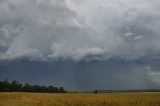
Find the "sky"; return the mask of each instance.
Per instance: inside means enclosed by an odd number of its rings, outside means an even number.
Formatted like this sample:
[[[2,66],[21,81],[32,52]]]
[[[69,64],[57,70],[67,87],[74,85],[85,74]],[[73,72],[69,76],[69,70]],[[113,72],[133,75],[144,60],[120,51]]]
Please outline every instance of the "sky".
[[[69,89],[81,89],[85,90],[100,89],[160,89],[160,20],[160,0],[0,0],[0,80],[8,79],[35,84],[51,85],[62,86]]]

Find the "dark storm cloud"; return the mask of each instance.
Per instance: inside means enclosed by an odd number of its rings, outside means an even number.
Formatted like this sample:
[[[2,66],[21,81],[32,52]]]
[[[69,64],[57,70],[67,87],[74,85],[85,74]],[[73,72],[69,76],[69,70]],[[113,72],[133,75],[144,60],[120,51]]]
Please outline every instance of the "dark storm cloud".
[[[7,79],[14,80],[12,79],[24,82],[26,82],[34,84],[54,85],[59,86],[64,86],[70,88],[76,88],[76,85],[74,75],[74,65],[72,62],[68,61],[57,61],[49,63],[47,62],[34,62],[23,60],[19,61],[11,62],[1,62],[0,69],[0,79],[2,80]]]
[[[0,78],[1,80],[9,78],[10,79],[15,79],[23,82],[27,82],[35,84],[41,84],[50,85],[63,86],[70,89],[82,89],[86,90],[101,89],[147,89],[160,88],[160,73],[151,67],[151,66],[134,62],[121,61],[114,59],[113,59],[103,62],[90,62],[88,63],[84,62],[80,62],[76,63],[72,61],[56,61],[48,63],[49,62],[39,62],[22,60],[14,63],[12,62],[5,62],[1,62],[0,69],[1,69],[0,74]]]

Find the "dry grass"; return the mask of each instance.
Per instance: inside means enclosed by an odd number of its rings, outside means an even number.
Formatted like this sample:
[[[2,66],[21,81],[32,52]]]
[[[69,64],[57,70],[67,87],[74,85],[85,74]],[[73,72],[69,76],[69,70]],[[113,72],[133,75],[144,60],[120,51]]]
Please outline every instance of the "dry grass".
[[[85,93],[69,94],[71,93],[63,94],[52,94],[34,93],[0,93],[0,106],[160,106],[160,93],[105,93],[99,94]]]

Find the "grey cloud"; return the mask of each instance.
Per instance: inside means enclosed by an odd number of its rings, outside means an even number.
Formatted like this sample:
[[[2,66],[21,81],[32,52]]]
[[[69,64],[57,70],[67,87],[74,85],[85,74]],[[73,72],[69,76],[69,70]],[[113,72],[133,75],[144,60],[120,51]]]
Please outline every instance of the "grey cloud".
[[[159,9],[160,2],[157,0],[152,1],[146,0],[108,0],[110,1],[102,0],[96,0],[92,1],[88,0],[49,0],[45,1],[41,0],[1,0],[0,3],[0,57],[1,60],[13,60],[19,58],[26,58],[34,60],[47,60],[66,59],[70,59],[78,61],[85,60],[106,60],[110,58],[120,58],[126,60],[137,60],[143,58],[154,57],[158,57],[160,54],[160,47],[159,43],[160,39],[159,31],[160,23],[160,7]]]

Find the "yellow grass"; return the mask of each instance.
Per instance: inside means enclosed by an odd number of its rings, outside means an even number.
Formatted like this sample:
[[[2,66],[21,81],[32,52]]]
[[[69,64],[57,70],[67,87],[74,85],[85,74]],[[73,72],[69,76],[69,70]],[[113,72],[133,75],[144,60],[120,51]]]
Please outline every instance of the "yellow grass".
[[[30,93],[0,93],[0,106],[160,106],[160,93],[103,93],[99,94],[85,93],[78,93],[73,94],[69,93],[63,94],[56,94]]]

